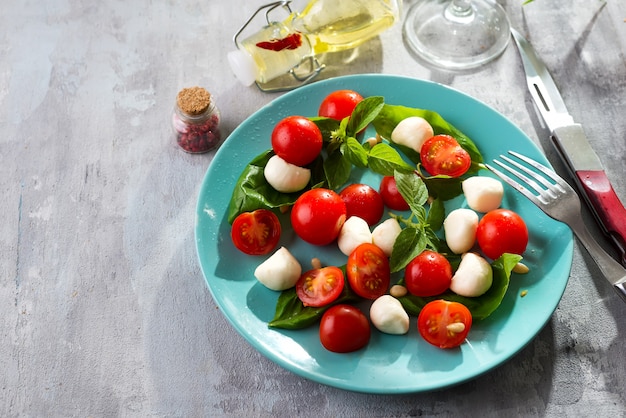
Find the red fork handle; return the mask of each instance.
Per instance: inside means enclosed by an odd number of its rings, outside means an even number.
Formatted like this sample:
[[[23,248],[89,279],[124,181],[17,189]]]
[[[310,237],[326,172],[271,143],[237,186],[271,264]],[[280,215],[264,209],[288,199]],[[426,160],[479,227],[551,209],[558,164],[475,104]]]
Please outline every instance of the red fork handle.
[[[604,171],[600,170],[581,170],[576,172],[577,179],[584,191],[587,200],[599,221],[602,225],[608,235],[614,242],[621,254],[621,261],[622,265],[626,266],[626,210],[614,190]]]

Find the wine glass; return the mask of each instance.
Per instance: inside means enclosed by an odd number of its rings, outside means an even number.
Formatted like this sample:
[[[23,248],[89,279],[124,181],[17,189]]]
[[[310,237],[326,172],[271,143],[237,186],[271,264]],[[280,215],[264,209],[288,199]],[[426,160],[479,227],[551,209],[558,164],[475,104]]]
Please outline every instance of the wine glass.
[[[460,70],[475,68],[496,58],[505,50],[510,38],[510,24],[505,10],[493,0],[420,0],[408,11],[404,24],[403,31],[406,43],[416,55],[427,63],[443,69]]]

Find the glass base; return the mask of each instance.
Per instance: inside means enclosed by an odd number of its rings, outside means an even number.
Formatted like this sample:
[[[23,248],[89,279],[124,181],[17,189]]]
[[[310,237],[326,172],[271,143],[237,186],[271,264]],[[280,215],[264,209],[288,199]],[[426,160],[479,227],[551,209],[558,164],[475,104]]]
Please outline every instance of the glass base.
[[[476,68],[498,57],[507,47],[510,37],[510,24],[506,13],[499,4],[485,0],[422,0],[409,10],[405,20],[403,29],[405,41],[416,55],[427,63],[443,69],[460,70]]]

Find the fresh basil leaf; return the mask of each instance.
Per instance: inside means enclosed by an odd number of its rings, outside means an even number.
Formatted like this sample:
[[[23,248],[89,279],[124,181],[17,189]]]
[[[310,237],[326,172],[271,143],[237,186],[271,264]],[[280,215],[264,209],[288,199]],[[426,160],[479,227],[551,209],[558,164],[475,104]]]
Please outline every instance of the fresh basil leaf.
[[[505,254],[492,263],[493,275],[493,283],[489,290],[484,294],[478,297],[472,298],[460,296],[451,291],[448,291],[440,295],[429,297],[419,297],[412,295],[407,295],[399,299],[406,311],[411,315],[417,316],[421,310],[428,302],[441,299],[458,302],[463,304],[470,310],[473,320],[481,320],[486,318],[494,312],[500,305],[507,291],[509,284],[511,272],[514,266],[521,260],[521,256],[510,254]]]
[[[415,164],[421,163],[420,162],[420,154],[411,148],[403,145],[394,143],[390,141],[390,146],[395,149],[399,150],[403,155],[407,157],[408,160]]]
[[[431,202],[428,213],[427,222],[433,230],[437,231],[442,228],[445,217],[445,207],[442,199],[436,198]]]
[[[385,143],[378,143],[372,148],[370,150],[368,158],[368,166],[373,171],[384,176],[389,176],[393,175],[394,171],[405,172],[413,172],[415,168],[405,162],[401,155],[391,146]]]
[[[368,156],[367,152],[363,147],[356,139],[352,137],[348,137],[345,142],[342,148],[343,153],[347,160],[359,168],[363,168],[367,167],[368,161]]]
[[[323,137],[324,142],[330,142],[332,138],[332,134],[339,128],[340,122],[334,119],[321,117],[311,117],[310,120],[316,124],[322,134],[322,139]]]
[[[329,188],[334,190],[337,189],[346,183],[349,179],[352,168],[351,162],[346,158],[343,155],[339,150],[337,150],[329,155],[324,162],[324,171]]]
[[[463,193],[462,186],[462,179],[458,178],[442,177],[428,177],[423,179],[431,195],[436,198],[446,201],[455,198]]]
[[[346,117],[340,121],[339,128],[335,131],[332,133],[333,138],[343,140],[347,135],[348,137],[347,131],[347,127],[349,123],[350,119],[350,117]]]
[[[409,173],[395,172],[394,176],[398,190],[410,207],[414,214],[421,213],[424,208],[424,204],[427,202],[429,194],[426,185],[420,177],[414,173]],[[417,218],[421,220],[426,219],[422,216]]]
[[[355,136],[369,125],[376,117],[382,109],[384,105],[384,98],[380,96],[371,96],[366,98],[357,104],[350,117],[349,122],[345,131],[348,136]]]
[[[305,307],[296,294],[295,287],[281,292],[276,305],[275,317],[268,323],[269,327],[288,329],[301,329],[309,326],[316,322],[321,316],[326,308],[319,308]]]
[[[423,251],[426,247],[426,238],[420,229],[413,227],[406,227],[399,234],[395,241],[390,259],[390,269],[392,273],[402,270],[409,262]]]
[[[491,264],[494,269],[501,270],[509,279],[513,268],[522,260],[522,256],[515,254],[508,253],[504,253],[502,256],[497,259]]]
[[[276,191],[266,180],[263,173],[267,161],[275,154],[270,150],[264,152],[253,159],[246,167],[241,174],[233,191],[229,205],[228,216],[228,222],[232,224],[235,218],[241,213],[255,210],[261,208],[273,209],[293,204],[301,192],[287,194]]]

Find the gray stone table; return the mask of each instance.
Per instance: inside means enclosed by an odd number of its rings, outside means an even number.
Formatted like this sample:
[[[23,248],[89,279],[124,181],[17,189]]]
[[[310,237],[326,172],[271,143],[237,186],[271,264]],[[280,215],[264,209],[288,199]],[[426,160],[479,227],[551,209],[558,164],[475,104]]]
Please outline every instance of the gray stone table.
[[[190,85],[207,86],[214,94],[223,115],[222,131],[227,135],[257,109],[279,96],[239,85],[229,70],[225,56],[232,47],[231,36],[262,1],[106,1],[62,0],[20,2],[4,1],[0,15],[0,214],[0,415],[41,417],[338,416],[626,416],[626,306],[603,281],[586,251],[576,242],[570,280],[563,297],[547,325],[529,345],[500,367],[470,382],[437,392],[395,396],[369,395],[345,391],[306,380],[274,364],[251,347],[227,322],[209,293],[197,261],[194,236],[194,214],[199,186],[215,152],[193,156],[180,151],[170,137],[170,117],[177,90]],[[557,79],[570,110],[584,126],[621,199],[626,202],[626,7],[624,0],[539,0],[523,7],[521,0],[502,0],[513,24],[528,36]],[[544,148],[551,163],[563,174],[563,169],[534,112],[516,49],[511,44],[498,60],[470,73],[436,71],[418,63],[404,47],[400,24],[359,48],[359,55],[350,65],[330,69],[324,76],[364,73],[396,74],[441,82],[475,97],[501,112]],[[588,211],[584,213],[588,225],[600,235]],[[600,237],[602,245],[611,251],[609,242]]]

